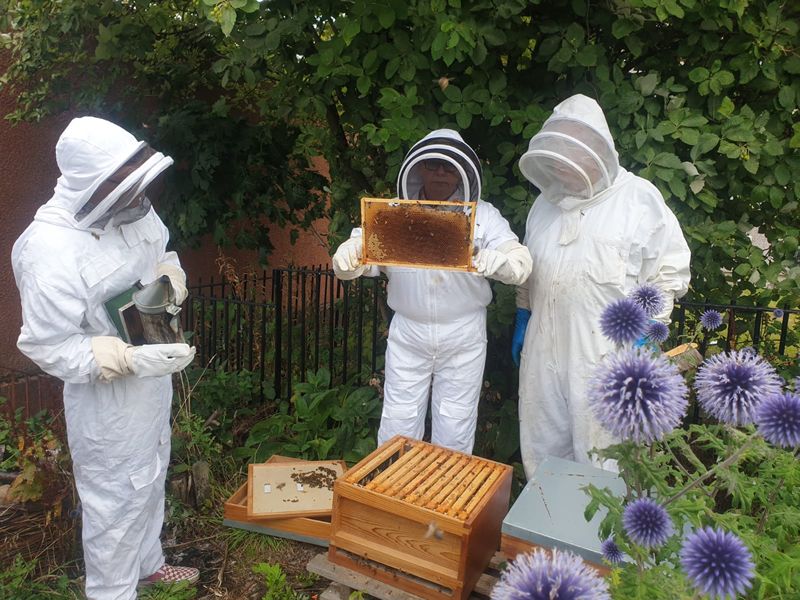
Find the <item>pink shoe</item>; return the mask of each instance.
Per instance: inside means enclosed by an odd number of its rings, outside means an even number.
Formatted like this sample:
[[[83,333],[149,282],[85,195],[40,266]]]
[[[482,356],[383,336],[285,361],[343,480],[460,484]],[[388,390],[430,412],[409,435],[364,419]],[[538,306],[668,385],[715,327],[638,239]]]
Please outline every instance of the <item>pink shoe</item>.
[[[156,583],[173,584],[185,581],[192,584],[199,580],[199,571],[197,568],[180,566],[174,566],[165,564],[152,575],[139,580],[138,587],[145,587]]]

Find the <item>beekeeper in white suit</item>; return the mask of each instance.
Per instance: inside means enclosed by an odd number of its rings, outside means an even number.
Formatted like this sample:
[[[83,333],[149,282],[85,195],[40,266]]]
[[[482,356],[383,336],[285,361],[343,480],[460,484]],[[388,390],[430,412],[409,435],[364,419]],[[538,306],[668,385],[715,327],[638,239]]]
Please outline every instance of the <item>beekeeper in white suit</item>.
[[[163,275],[169,276],[179,304],[187,295],[184,275],[175,252],[167,252],[168,231],[150,205],[145,190],[173,161],[114,124],[91,116],[72,120],[56,144],[56,160],[61,173],[51,199],[37,211],[33,222],[16,241],[12,253],[12,264],[22,303],[23,323],[17,347],[46,372],[64,381],[65,417],[75,480],[82,506],[84,555],[86,568],[86,597],[92,600],[128,600],[136,597],[137,585],[157,581],[198,580],[198,569],[166,566],[159,539],[163,521],[165,476],[170,454],[171,375],[190,364],[196,350],[183,343],[132,347],[121,341],[103,304],[140,281],[143,285]]]
[[[476,252],[473,261],[478,273],[394,267],[380,267],[388,278],[388,304],[396,312],[390,327],[385,367],[384,403],[378,437],[379,445],[398,433],[417,439],[423,438],[428,401],[432,383],[431,403],[432,443],[470,454],[474,443],[478,404],[486,356],[486,307],[493,297],[487,277],[515,285],[524,282],[530,272],[531,258],[498,210],[481,199],[481,167],[475,151],[453,130],[441,129],[432,132],[413,146],[405,158],[398,177],[397,192],[400,199],[477,201],[474,241]],[[339,278],[346,280],[364,275],[377,276],[380,269],[363,265],[361,228],[356,228],[333,256],[333,268]]]
[[[622,168],[601,107],[591,98],[576,94],[557,105],[518,163],[522,174],[542,192],[532,206],[527,220],[525,242],[534,260],[530,278],[517,290],[517,337],[524,340],[521,351],[519,398],[521,453],[528,478],[546,454],[589,464],[588,451],[615,443],[610,434],[600,427],[587,405],[587,382],[603,357],[615,348],[599,329],[601,311],[611,302],[624,296],[638,285],[649,283],[663,291],[666,306],[656,318],[668,324],[674,300],[687,292],[690,276],[690,252],[677,220],[654,185]]]

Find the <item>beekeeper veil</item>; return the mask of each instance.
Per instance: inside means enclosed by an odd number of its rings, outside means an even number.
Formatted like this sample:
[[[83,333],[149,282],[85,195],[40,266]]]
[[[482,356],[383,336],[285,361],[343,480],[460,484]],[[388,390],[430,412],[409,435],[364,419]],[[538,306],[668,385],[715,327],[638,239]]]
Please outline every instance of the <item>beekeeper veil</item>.
[[[145,196],[145,189],[173,162],[171,158],[155,151],[120,127],[108,121],[93,117],[80,117],[72,120],[59,139],[56,146],[56,160],[61,173],[50,201],[37,212],[36,219],[83,230],[101,232],[115,225],[129,223],[145,216],[150,209],[150,202]]]
[[[481,195],[481,167],[476,153],[463,139],[458,132],[450,129],[439,129],[431,132],[414,145],[405,157],[398,176],[397,185],[397,196],[402,199],[419,199],[423,184],[422,177],[422,169],[432,162],[443,161],[448,167],[448,171],[459,173],[459,183],[450,200],[477,201]]]
[[[578,94],[563,101],[554,108],[553,113],[545,122],[542,128],[530,141],[528,150],[520,159],[519,166],[522,174],[538,188],[546,199],[557,204],[568,198],[589,200],[613,185],[619,169],[618,158],[610,132],[601,108],[594,99]]]

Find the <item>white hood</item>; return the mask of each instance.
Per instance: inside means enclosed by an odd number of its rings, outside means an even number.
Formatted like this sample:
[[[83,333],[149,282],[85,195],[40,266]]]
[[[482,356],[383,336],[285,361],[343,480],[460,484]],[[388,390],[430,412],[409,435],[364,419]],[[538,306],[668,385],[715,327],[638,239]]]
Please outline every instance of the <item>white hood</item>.
[[[478,201],[481,196],[481,166],[476,153],[463,139],[459,133],[450,129],[439,129],[431,132],[414,145],[405,157],[398,176],[397,185],[397,196],[402,199],[419,199],[419,194],[422,187],[422,179],[420,174],[421,162],[428,159],[441,159],[453,164],[460,175],[460,184],[453,196],[465,201]]]
[[[614,184],[618,176],[622,172],[612,136],[601,108],[595,100],[578,93],[558,104],[540,130],[530,141],[528,150],[520,159],[519,166],[523,175],[540,189],[545,198],[558,204],[566,197],[570,196],[588,202]]]
[[[57,181],[53,197],[36,212],[35,220],[46,222],[75,229],[91,230],[93,224],[113,206],[121,194],[138,185],[142,190],[160,173],[173,163],[172,159],[160,153],[155,153],[107,197],[79,222],[75,218],[76,213],[87,203],[99,186],[147,144],[139,141],[132,135],[120,127],[108,121],[93,117],[81,117],[72,120],[60,137],[56,145],[56,158],[61,174]]]

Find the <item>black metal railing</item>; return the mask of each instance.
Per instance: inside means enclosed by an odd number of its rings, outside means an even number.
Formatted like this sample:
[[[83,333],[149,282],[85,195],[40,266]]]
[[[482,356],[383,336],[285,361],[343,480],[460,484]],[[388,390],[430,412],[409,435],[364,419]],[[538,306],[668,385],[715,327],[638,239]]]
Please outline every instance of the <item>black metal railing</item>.
[[[721,342],[722,349],[727,350],[749,346],[761,353],[771,356],[785,356],[789,347],[797,347],[800,342],[798,327],[800,323],[800,310],[792,309],[785,305],[781,308],[767,307],[741,306],[733,303],[728,305],[686,301],[676,302],[672,317],[673,342],[679,343],[693,337],[702,314],[708,310],[715,310],[723,314],[723,325],[718,329],[725,334],[720,340],[720,335],[704,330],[699,332],[696,340],[699,352],[705,357],[710,345]]]
[[[348,282],[339,281],[330,270],[321,267],[277,269],[235,280],[211,280],[191,287],[192,299],[184,313],[184,328],[193,333],[201,364],[223,364],[231,370],[247,369],[258,373],[262,381],[271,381],[277,395],[291,397],[293,384],[304,379],[307,371],[325,368],[331,373],[331,385],[352,381],[361,383],[382,368],[390,311],[385,302],[385,278],[361,278]],[[770,357],[785,357],[788,348],[800,345],[798,337],[799,310],[786,307],[780,309],[684,301],[675,303],[669,347],[688,341],[695,341],[701,354],[705,356],[711,345],[720,344],[725,350],[749,346]],[[711,308],[725,315],[727,329],[720,328],[724,335],[702,330],[697,325],[703,312]],[[497,352],[508,352],[505,346]]]
[[[201,365],[222,364],[233,370],[247,369],[258,373],[262,381],[271,381],[277,395],[291,396],[293,383],[305,378],[307,371],[328,368],[333,385],[353,380],[360,383],[381,367],[388,316],[385,300],[385,280],[363,277],[351,282],[343,282],[335,277],[331,270],[315,267],[299,269],[277,269],[257,275],[245,276],[234,282],[213,280],[190,287],[191,301],[184,313],[183,329],[192,333]]]

